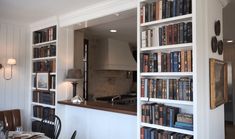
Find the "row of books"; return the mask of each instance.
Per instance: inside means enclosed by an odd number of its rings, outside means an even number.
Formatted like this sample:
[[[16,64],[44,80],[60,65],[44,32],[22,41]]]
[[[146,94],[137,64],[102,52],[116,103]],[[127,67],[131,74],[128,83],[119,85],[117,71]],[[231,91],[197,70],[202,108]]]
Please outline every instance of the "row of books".
[[[145,78],[141,78],[141,97],[156,98],[168,99],[167,98],[167,88],[168,84],[167,83],[167,79],[155,79]]]
[[[167,26],[157,27],[150,28],[141,32],[141,47],[143,48],[147,47],[160,46],[176,44],[189,43],[193,42],[192,41],[192,22],[179,22],[181,23],[166,25]]]
[[[168,99],[179,100],[192,101],[193,99],[193,82],[191,78],[185,77],[181,77],[183,78],[175,79],[165,79],[147,78],[141,78],[141,97],[155,98]]]
[[[141,127],[140,132],[141,136],[140,139],[193,139],[193,136],[192,135],[188,135],[174,132],[161,130],[148,127]]]
[[[52,26],[54,27],[51,27],[41,30],[33,32],[33,43],[35,44],[49,41],[56,40],[56,26]]]
[[[150,104],[146,103],[141,105],[141,121],[145,123],[155,124],[165,126],[180,128],[188,130],[193,130],[193,114],[179,113],[180,109],[176,107],[168,106],[167,106],[163,104],[152,103]],[[191,120],[188,119],[192,118],[191,119]],[[185,115],[187,116],[184,116]]]
[[[56,60],[46,60],[44,61],[38,61],[33,63],[33,70],[34,74],[36,72],[55,72],[56,70]]]
[[[37,105],[34,105],[33,108],[33,116],[38,118],[42,118],[49,117],[49,115],[54,115],[55,113],[55,109],[49,107],[45,107]]]
[[[141,53],[140,57],[141,67],[141,72],[192,72],[192,50],[182,50],[180,51],[176,51],[168,53],[161,52],[151,53]]]
[[[141,121],[145,123],[155,124],[160,125],[174,127],[174,125],[176,121],[176,117],[179,112],[179,108],[176,107],[166,106],[163,104],[152,103],[150,104],[142,104],[141,107],[141,113],[142,111],[141,117]]]
[[[153,0],[151,1],[142,3],[141,7],[140,8],[140,22],[143,23],[158,20],[172,17],[189,14],[192,13],[192,1],[190,0]]]
[[[44,104],[55,105],[55,92],[43,91],[33,91],[33,102],[43,103]]]
[[[56,56],[56,45],[48,45],[50,46],[45,46],[38,48],[34,48],[33,51],[33,58],[38,58],[47,57]]]

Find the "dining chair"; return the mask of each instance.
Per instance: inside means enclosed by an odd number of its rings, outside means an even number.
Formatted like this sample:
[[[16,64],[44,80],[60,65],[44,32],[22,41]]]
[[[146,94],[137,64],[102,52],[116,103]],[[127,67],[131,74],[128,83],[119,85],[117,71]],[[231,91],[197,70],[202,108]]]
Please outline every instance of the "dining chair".
[[[47,137],[49,137],[53,139],[58,139],[58,138],[60,134],[62,125],[61,126],[61,121],[59,117],[55,115],[49,115],[49,116],[42,119],[40,128],[40,132],[44,133]]]
[[[71,139],[75,139],[77,132],[76,130],[75,130],[72,135],[71,138]]]

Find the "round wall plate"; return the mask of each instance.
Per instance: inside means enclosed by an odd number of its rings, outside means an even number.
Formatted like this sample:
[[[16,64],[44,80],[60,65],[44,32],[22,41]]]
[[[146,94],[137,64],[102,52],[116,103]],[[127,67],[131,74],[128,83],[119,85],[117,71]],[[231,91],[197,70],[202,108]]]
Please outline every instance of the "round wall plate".
[[[223,51],[223,41],[221,40],[217,42],[219,43],[217,44],[218,46],[218,54],[221,55],[222,55]]]
[[[214,35],[211,40],[211,48],[213,53],[216,53],[217,49],[217,39]]]
[[[217,20],[214,25],[214,29],[216,36],[219,36],[221,31],[221,27],[220,20]]]

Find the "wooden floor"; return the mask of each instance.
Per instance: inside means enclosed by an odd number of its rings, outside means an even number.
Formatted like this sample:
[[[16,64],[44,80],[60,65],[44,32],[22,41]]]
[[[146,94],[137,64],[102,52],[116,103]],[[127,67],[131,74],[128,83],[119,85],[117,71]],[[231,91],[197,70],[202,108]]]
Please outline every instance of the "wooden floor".
[[[227,123],[226,121],[225,126],[226,130],[225,131],[225,139],[235,139],[235,125],[231,124],[233,123]]]

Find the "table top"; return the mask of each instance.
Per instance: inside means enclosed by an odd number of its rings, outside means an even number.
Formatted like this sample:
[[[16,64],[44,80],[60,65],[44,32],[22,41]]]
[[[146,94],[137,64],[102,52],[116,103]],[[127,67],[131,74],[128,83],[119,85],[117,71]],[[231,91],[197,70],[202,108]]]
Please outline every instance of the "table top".
[[[29,132],[25,131],[21,132],[15,131],[9,131],[8,135],[8,139],[19,139],[17,138],[22,139],[50,139],[43,134],[44,133],[36,132]]]
[[[78,107],[89,108],[94,109],[107,111],[119,113],[125,114],[132,115],[136,116],[137,114],[137,109],[136,105],[117,105],[115,104],[113,105],[109,103],[100,102],[96,101],[85,101],[81,103],[74,103],[70,101],[72,100],[64,100],[62,101],[58,101],[59,104],[61,104],[73,106]]]

